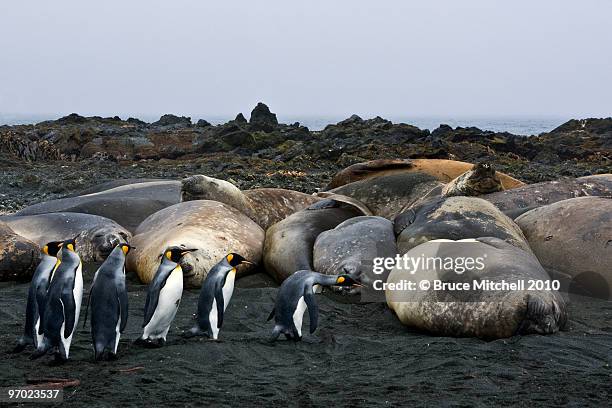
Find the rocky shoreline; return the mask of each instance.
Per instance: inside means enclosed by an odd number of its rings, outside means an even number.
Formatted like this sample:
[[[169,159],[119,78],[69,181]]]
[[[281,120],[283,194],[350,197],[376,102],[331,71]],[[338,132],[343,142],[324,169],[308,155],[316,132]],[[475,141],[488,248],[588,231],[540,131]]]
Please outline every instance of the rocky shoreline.
[[[281,187],[311,193],[324,186],[335,172],[354,163],[381,158],[439,158],[477,162],[486,161],[494,163],[497,169],[528,183],[612,172],[612,118],[572,120],[547,133],[531,136],[518,135],[443,125],[430,132],[408,124],[396,124],[379,117],[365,120],[356,115],[318,131],[311,131],[298,123],[281,125],[267,106],[260,102],[253,110],[248,121],[242,113],[227,123],[214,126],[203,120],[194,123],[187,117],[164,115],[155,123],[146,123],[138,119],[87,117],[72,114],[54,121],[47,121],[32,125],[0,126],[0,213],[9,213],[30,204],[74,193],[95,184],[119,178],[178,178],[199,173],[231,181],[242,189],[261,187]]]

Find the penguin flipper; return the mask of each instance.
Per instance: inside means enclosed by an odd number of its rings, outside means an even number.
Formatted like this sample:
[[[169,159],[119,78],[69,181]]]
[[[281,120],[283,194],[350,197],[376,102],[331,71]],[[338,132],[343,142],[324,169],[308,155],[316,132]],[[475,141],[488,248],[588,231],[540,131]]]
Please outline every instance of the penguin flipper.
[[[223,323],[224,307],[224,299],[223,294],[222,285],[217,285],[216,289],[215,290],[215,297],[217,309],[217,328],[221,328]]]
[[[42,334],[42,330],[43,326],[45,308],[47,288],[41,285],[37,288],[35,296],[36,302],[36,313],[38,314],[41,324],[39,325],[38,334]]]
[[[318,326],[318,306],[316,302],[315,296],[313,292],[307,289],[304,295],[304,300],[307,306],[308,311],[310,320],[310,334],[314,333]]]
[[[275,315],[275,308],[273,308],[268,318],[267,317],[267,321],[270,321]]]
[[[158,269],[155,276],[148,289],[144,312],[144,321],[141,327],[145,327],[150,321],[157,307],[160,293],[162,288],[164,287],[168,278],[177,265],[173,263],[166,264],[163,260],[162,263]]]
[[[68,293],[62,293],[60,301],[62,305],[64,313],[64,323],[65,321],[63,338],[67,338],[73,333],[75,325],[76,303],[72,291]]]
[[[128,318],[128,297],[126,289],[124,283],[119,285],[117,289],[117,294],[120,306],[120,316],[121,322],[119,330],[122,334],[126,327]]]

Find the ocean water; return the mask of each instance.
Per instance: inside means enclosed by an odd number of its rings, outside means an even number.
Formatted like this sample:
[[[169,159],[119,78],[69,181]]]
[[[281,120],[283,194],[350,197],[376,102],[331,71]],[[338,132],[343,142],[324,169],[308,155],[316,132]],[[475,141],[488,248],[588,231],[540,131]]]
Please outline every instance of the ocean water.
[[[459,127],[472,127],[499,132],[507,132],[519,135],[535,135],[551,131],[571,118],[555,117],[463,117],[441,116],[397,116],[380,114],[378,115],[395,123],[407,123],[423,129],[434,130],[442,124],[446,124],[454,128]],[[321,130],[329,124],[333,124],[346,119],[346,117],[334,116],[305,116],[285,115],[277,114],[280,123],[293,123],[298,122],[312,130]],[[39,115],[5,114],[0,113],[0,125],[32,124],[47,120],[53,120],[65,115]],[[228,116],[193,114],[181,114],[191,117],[194,124],[199,119],[205,119],[213,124],[220,124],[232,119],[236,116]],[[159,119],[158,115],[146,115],[131,115],[147,122],[153,122]],[[130,115],[118,115],[126,120]]]

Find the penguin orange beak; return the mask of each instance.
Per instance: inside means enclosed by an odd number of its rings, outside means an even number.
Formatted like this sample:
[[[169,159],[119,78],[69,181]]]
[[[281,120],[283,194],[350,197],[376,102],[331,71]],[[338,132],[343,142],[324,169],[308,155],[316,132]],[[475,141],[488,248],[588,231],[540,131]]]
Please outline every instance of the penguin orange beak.
[[[184,255],[188,253],[193,252],[199,250],[196,248],[192,249],[185,249],[181,250],[181,255]]]
[[[240,263],[243,264],[249,265],[253,266],[256,266],[256,263],[246,260],[244,260]]]

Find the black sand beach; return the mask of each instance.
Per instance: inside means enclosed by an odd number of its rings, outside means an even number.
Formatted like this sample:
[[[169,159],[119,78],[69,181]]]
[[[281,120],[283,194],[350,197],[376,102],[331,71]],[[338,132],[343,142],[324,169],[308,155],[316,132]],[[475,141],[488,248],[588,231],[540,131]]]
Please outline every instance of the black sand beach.
[[[577,406],[607,406],[612,395],[612,302],[572,296],[569,312],[569,330],[550,336],[529,335],[488,342],[471,338],[435,337],[406,329],[383,304],[346,304],[319,294],[320,315],[319,330],[297,343],[282,340],[273,345],[266,342],[272,326],[266,319],[273,305],[277,290],[265,275],[253,275],[239,280],[218,342],[197,338],[184,338],[180,334],[192,326],[198,295],[196,290],[185,290],[177,317],[171,328],[166,346],[160,349],[144,349],[130,343],[140,334],[146,288],[131,278],[129,286],[130,319],[119,346],[119,360],[94,364],[89,328],[80,328],[72,345],[70,362],[54,367],[49,359],[30,361],[27,354],[6,354],[21,332],[28,285],[5,283],[0,285],[1,303],[0,336],[5,353],[0,363],[0,387],[25,386],[28,379],[45,378],[79,379],[80,386],[65,389],[64,402],[65,406],[236,406],[240,405],[293,406]],[[85,273],[85,287],[89,286],[94,271]]]

